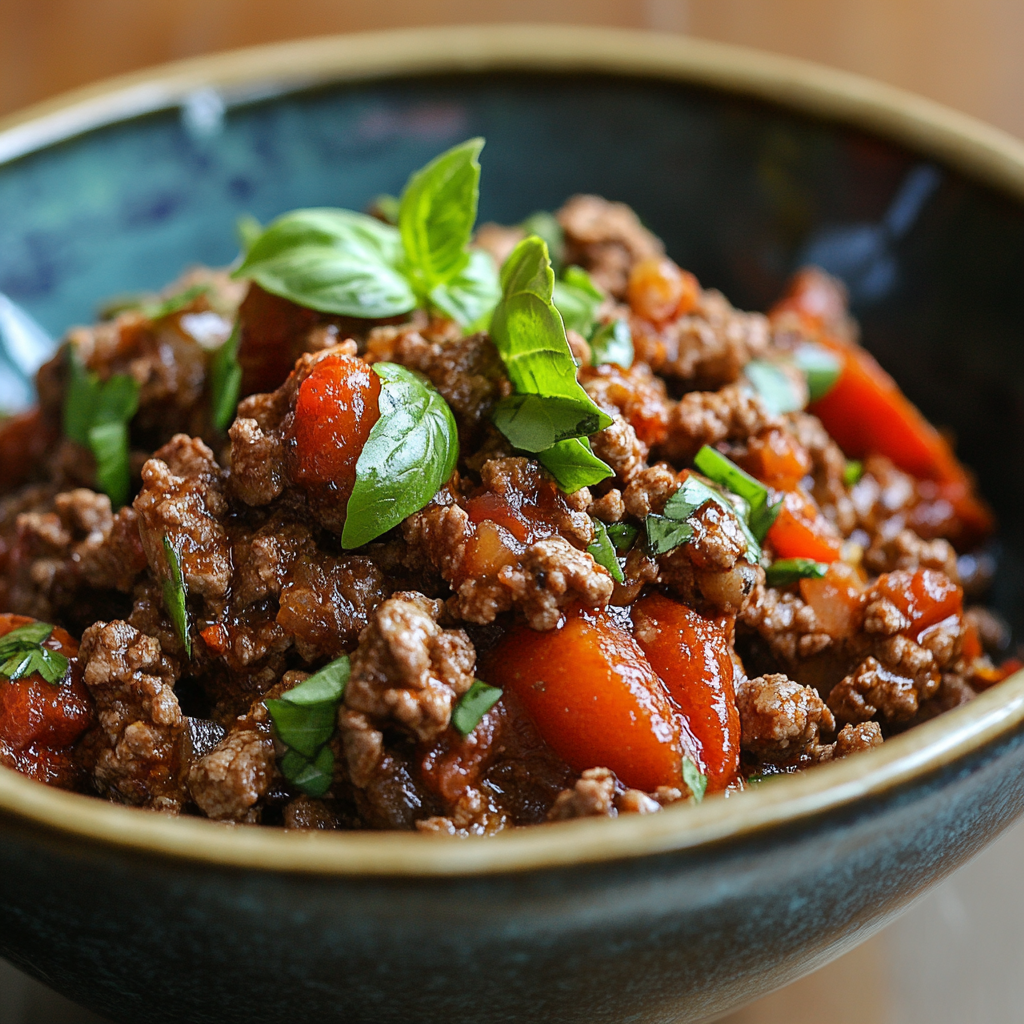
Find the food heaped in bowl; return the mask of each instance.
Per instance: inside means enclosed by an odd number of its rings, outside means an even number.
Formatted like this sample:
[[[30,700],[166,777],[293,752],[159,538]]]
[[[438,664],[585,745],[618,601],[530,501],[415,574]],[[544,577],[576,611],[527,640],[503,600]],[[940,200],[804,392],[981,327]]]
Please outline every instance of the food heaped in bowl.
[[[93,327],[76,329],[38,377],[39,407],[2,425],[0,751],[3,763],[51,784],[165,812],[307,829],[410,829],[461,836],[580,816],[656,812],[853,754],[963,703],[1009,675],[1005,625],[983,606],[986,559],[956,560],[985,544],[994,521],[950,447],[858,343],[841,285],[813,267],[800,272],[768,315],[741,312],[674,263],[626,205],[583,194],[516,227],[475,226],[481,140],[469,140],[412,175],[400,200],[379,196],[370,216],[337,209],[294,210],[266,226],[243,224],[243,254],[230,272],[195,269],[159,297],[122,302]]]

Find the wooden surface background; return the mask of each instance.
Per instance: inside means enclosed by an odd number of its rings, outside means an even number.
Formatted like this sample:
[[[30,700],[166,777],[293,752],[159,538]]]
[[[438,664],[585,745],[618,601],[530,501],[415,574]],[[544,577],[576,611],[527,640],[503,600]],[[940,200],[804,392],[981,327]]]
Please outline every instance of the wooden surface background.
[[[157,63],[223,49],[319,34],[415,25],[516,20],[598,24],[676,32],[758,47],[859,72],[923,94],[1024,136],[1024,0],[431,0],[85,0],[0,0],[0,115],[90,81]],[[822,971],[731,1016],[725,1024],[924,1024],[962,1024],[967,1021],[1002,1024],[1024,1021],[1024,984],[1019,966],[1024,954],[1024,933],[1010,926],[1024,914],[1007,913],[1006,889],[1024,852],[1024,828],[1019,828],[977,864],[963,871],[893,928]],[[9,969],[0,967],[0,1024],[97,1022]],[[1013,906],[1024,912],[1024,899],[1013,885]]]

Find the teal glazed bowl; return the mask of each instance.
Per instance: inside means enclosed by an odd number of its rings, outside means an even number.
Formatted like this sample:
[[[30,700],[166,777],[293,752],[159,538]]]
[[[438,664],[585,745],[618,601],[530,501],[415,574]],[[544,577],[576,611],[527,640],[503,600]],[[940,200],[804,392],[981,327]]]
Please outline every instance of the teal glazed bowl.
[[[513,222],[584,190],[632,203],[679,262],[744,308],[766,307],[798,264],[813,258],[847,279],[864,339],[928,415],[953,429],[1003,524],[994,602],[1011,621],[1021,622],[1024,376],[1024,146],[974,121],[874,83],[783,59],[686,40],[598,30],[503,26],[413,31],[319,40],[187,62],[74,95],[0,125],[0,289],[54,334],[90,317],[102,296],[162,286],[191,262],[225,263],[235,256],[234,221],[244,212],[265,220],[293,206],[363,206],[446,146],[472,135],[486,135],[481,218]],[[694,807],[616,820],[586,820],[467,840],[387,833],[293,833],[163,817],[45,788],[0,768],[0,954],[72,999],[120,1022],[339,1022],[373,1024],[705,1021],[803,975],[865,939],[1002,832],[1024,810],[1024,674],[1018,674],[965,706],[858,756]]]

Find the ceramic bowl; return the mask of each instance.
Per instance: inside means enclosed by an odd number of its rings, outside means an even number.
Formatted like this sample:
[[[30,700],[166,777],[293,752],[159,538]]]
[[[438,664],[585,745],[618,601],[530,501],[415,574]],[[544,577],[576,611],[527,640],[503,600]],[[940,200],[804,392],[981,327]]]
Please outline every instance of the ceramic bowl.
[[[800,262],[813,257],[847,278],[866,341],[926,412],[953,429],[1003,523],[996,604],[1019,621],[1024,389],[1024,148],[991,128],[874,83],[779,58],[679,39],[607,31],[505,26],[404,32],[311,41],[184,63],[75,95],[8,122],[0,136],[0,289],[54,333],[90,317],[101,296],[163,285],[191,262],[224,263],[234,257],[233,221],[246,211],[264,220],[294,206],[363,206],[446,146],[471,135],[486,135],[481,216],[511,223],[584,190],[631,202],[682,264],[747,308],[764,308]],[[648,816],[539,827],[488,839],[452,840],[405,834],[297,834],[166,818],[44,788],[3,769],[0,777],[0,953],[62,993],[114,1019],[129,1022],[462,1022],[707,1020],[817,967],[868,936],[1005,829],[1024,808],[1024,676],[1015,676],[962,708],[854,758],[760,786],[738,797]]]

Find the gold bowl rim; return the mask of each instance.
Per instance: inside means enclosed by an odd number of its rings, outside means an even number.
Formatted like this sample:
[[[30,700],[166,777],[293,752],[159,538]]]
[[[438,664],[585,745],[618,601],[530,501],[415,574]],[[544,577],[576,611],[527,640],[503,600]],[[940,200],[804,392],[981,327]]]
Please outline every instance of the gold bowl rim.
[[[753,50],[678,36],[594,27],[513,24],[409,29],[335,36],[244,49],[177,62],[80,89],[0,120],[0,164],[111,122],[178,105],[199,89],[217,89],[230,104],[326,83],[483,71],[588,72],[689,83],[756,98],[875,133],[946,163],[973,178],[1024,201],[1024,143],[995,128],[923,98],[856,75]],[[858,756],[761,784],[741,794],[655,814],[535,826],[488,837],[455,838],[403,833],[367,832],[300,832],[224,824],[197,818],[170,818],[43,786],[9,769],[0,768],[0,815],[62,837],[187,861],[235,868],[336,876],[469,876],[563,867],[695,849],[801,823],[932,774],[1013,733],[1024,724],[1024,670],[970,702]]]

